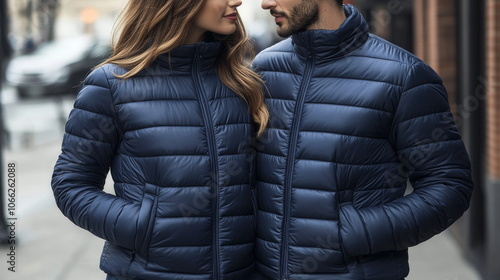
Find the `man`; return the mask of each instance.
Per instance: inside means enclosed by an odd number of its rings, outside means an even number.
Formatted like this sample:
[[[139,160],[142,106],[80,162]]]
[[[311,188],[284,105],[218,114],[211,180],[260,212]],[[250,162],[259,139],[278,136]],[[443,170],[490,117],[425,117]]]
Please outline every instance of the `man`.
[[[264,0],[261,5],[275,17],[279,35],[289,38],[261,52],[253,65],[263,76],[270,95],[266,100],[271,117],[267,132],[258,145],[257,167],[258,237],[256,245],[257,269],[269,279],[402,280],[409,274],[408,249],[443,231],[461,216],[468,207],[472,191],[469,159],[449,108],[446,92],[437,74],[427,65],[411,54],[369,33],[367,23],[353,6],[334,0]],[[413,187],[413,193],[404,196],[408,179]]]

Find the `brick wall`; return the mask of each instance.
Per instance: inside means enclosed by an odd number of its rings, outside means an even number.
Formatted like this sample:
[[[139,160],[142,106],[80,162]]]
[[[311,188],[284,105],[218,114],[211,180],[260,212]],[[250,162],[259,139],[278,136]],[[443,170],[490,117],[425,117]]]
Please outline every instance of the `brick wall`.
[[[431,66],[441,77],[444,85],[447,89],[450,103],[453,107],[455,103],[457,72],[456,27],[456,9],[454,0],[414,0],[414,30],[415,54]]]
[[[487,132],[488,136],[487,140],[488,162],[488,172],[492,179],[496,180],[500,180],[500,0],[486,0],[486,64],[487,86]]]

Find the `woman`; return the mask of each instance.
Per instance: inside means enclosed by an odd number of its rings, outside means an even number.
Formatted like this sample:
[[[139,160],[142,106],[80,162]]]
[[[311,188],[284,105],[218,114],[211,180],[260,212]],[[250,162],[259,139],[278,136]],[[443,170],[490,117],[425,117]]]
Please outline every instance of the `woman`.
[[[263,102],[261,79],[245,66],[244,59],[249,50],[246,34],[236,10],[242,0],[130,0],[121,18],[118,40],[114,46],[113,55],[88,76],[67,122],[61,153],[54,170],[52,186],[57,203],[62,212],[77,225],[106,240],[99,267],[112,279],[243,279],[253,271],[254,215],[253,191],[250,182],[252,157],[246,153],[251,148],[252,120],[257,124],[257,135],[263,133],[269,115]],[[102,190],[109,167],[114,181],[115,196]]]

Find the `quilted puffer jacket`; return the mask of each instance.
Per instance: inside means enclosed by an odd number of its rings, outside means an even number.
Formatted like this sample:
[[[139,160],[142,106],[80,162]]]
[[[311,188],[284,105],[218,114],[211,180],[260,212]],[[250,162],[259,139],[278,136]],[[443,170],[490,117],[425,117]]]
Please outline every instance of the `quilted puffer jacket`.
[[[471,180],[469,159],[449,108],[446,92],[439,77],[431,68],[411,54],[369,33],[367,23],[353,6],[344,6],[347,19],[336,31],[318,30],[301,32],[260,53],[253,65],[263,76],[270,94],[266,101],[271,115],[270,124],[266,134],[258,144],[256,193],[258,206],[256,251],[257,269],[270,279],[400,280],[407,276],[409,271],[407,248],[422,242],[447,228],[468,209],[473,186]],[[413,187],[413,192],[405,196],[408,179]]]
[[[93,71],[87,78],[67,122],[61,153],[54,169],[52,186],[58,207],[75,224],[106,240],[101,259],[100,268],[108,274],[143,279],[193,280],[212,279],[242,279],[254,268],[255,212],[253,192],[250,184],[251,160],[249,139],[252,131],[252,121],[244,101],[222,83],[216,74],[214,65],[222,44],[215,42],[202,42],[178,47],[168,55],[163,55],[151,66],[139,74],[126,80],[117,79],[113,74],[125,74],[124,69],[108,64]],[[102,191],[105,179],[110,167],[116,196]]]

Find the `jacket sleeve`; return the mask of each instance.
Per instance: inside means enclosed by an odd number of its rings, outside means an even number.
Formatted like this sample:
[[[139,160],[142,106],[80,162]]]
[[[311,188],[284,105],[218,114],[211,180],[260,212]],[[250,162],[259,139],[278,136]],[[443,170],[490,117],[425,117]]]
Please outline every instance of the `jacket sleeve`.
[[[409,180],[414,189],[412,193],[385,204],[365,208],[357,209],[352,205],[343,205],[341,212],[341,234],[346,255],[355,256],[393,250],[403,250],[420,243],[443,231],[458,219],[468,209],[473,187],[470,171],[470,161],[450,111],[446,92],[438,75],[423,62],[417,62],[410,69],[396,110],[389,140],[396,150],[400,161],[399,174],[386,174],[387,187],[404,184]]]
[[[121,134],[114,109],[108,80],[103,69],[99,68],[91,73],[84,82],[83,88],[79,94],[66,124],[61,153],[56,163],[51,182],[55,200],[62,213],[77,225],[89,231],[99,237],[130,249],[134,249],[135,223],[140,206],[126,200],[104,192],[103,187],[117,146],[120,140]],[[120,235],[115,235],[115,228],[120,229]]]

